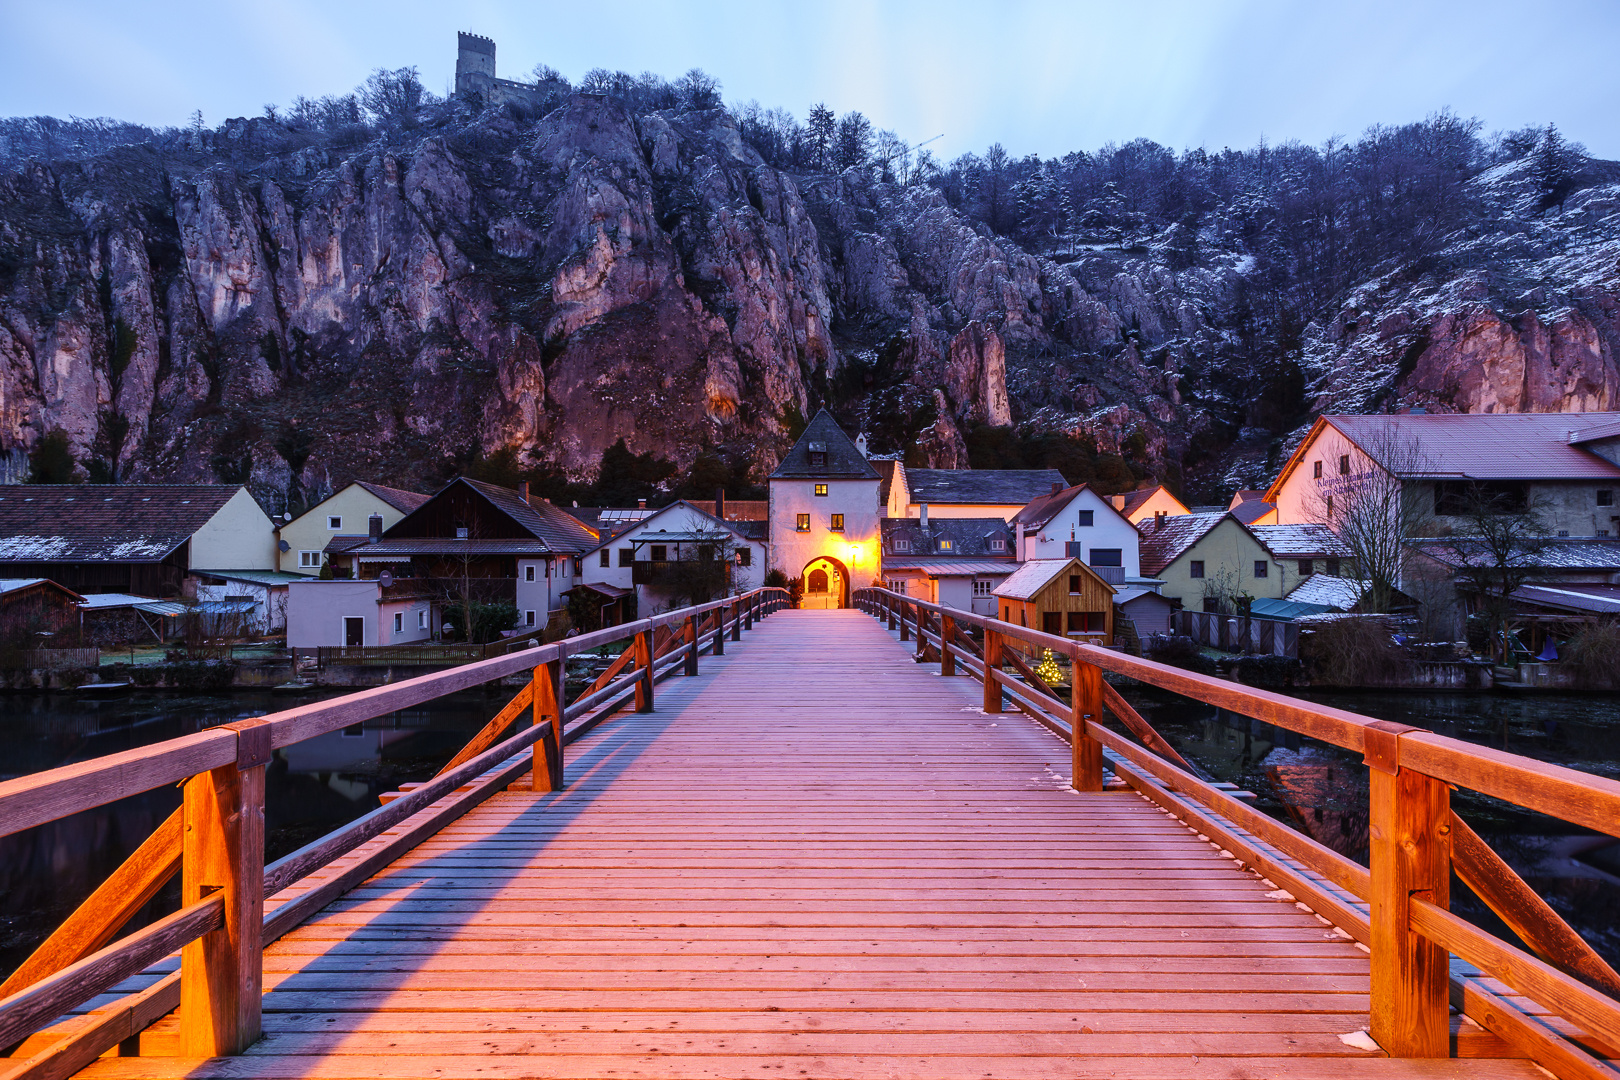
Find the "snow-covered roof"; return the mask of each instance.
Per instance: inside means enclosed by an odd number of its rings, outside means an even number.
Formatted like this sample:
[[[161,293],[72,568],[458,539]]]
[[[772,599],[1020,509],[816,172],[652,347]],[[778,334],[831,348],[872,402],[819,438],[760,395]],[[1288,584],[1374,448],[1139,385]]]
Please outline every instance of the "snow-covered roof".
[[[1538,549],[1517,555],[1514,563],[1543,571],[1620,571],[1620,539],[1580,538],[1556,538],[1537,541]],[[1465,538],[1414,540],[1413,546],[1427,555],[1449,566],[1494,564],[1494,559],[1478,541],[1471,541]]]
[[[1250,525],[1250,530],[1268,551],[1278,558],[1310,558],[1315,557],[1346,558],[1354,554],[1326,525],[1306,523],[1283,525]]]
[[[1228,517],[1227,511],[1170,516],[1154,519],[1145,519],[1136,526],[1142,537],[1139,550],[1141,569],[1145,575],[1157,575]]]
[[[1339,611],[1351,611],[1371,588],[1371,583],[1365,580],[1316,573],[1308,577],[1285,598],[1289,601],[1319,606]]]
[[[1097,575],[1074,558],[1063,559],[1031,560],[1024,563],[993,591],[993,595],[1006,599],[1030,601],[1044,588],[1072,567],[1083,573]],[[1108,585],[1112,591],[1115,586]]]
[[[156,602],[154,598],[124,593],[92,593],[84,595],[84,601],[80,606],[89,611],[104,610],[129,607]]]
[[[1603,614],[1620,613],[1620,586],[1566,584],[1557,586],[1527,585],[1514,591],[1511,597],[1522,602],[1548,608],[1586,613]]]
[[[61,562],[160,562],[200,529],[243,488],[236,485],[23,485],[8,488],[0,496],[0,562],[46,563]]]

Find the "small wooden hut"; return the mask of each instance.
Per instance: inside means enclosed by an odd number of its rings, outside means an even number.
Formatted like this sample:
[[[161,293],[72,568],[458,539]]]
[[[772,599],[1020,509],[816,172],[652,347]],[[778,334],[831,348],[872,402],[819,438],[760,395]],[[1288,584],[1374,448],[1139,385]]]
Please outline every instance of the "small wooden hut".
[[[1105,645],[1112,642],[1115,588],[1091,569],[1073,557],[1067,559],[1029,560],[992,591],[997,603],[997,616],[1003,621],[1053,634]]]

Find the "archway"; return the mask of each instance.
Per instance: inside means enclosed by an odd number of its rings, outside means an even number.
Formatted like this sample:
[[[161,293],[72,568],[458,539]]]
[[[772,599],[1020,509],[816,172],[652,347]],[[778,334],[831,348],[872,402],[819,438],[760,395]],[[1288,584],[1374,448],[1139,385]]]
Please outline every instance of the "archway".
[[[841,561],[829,556],[820,556],[810,561],[805,567],[803,573],[804,587],[800,607],[804,609],[834,609],[850,606],[850,578],[847,568]]]

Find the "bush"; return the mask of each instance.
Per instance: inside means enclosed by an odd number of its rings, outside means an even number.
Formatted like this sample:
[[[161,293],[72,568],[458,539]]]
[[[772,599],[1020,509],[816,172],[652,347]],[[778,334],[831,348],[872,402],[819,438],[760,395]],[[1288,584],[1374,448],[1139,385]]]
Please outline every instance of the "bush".
[[[183,660],[165,665],[166,680],[171,687],[188,692],[211,692],[231,688],[237,665],[233,660]]]
[[[1244,656],[1235,663],[1233,669],[1236,679],[1243,684],[1268,689],[1280,689],[1294,686],[1303,669],[1299,659],[1275,655],[1258,656]]]
[[[1215,675],[1217,671],[1215,660],[1204,653],[1196,641],[1190,637],[1179,635],[1156,635],[1151,636],[1146,645],[1146,652],[1149,659],[1207,675]]]
[[[1576,675],[1583,687],[1598,689],[1620,689],[1620,624],[1611,622],[1597,624],[1584,628],[1561,647],[1561,661]]]
[[[1390,628],[1383,619],[1348,617],[1311,625],[1311,633],[1301,635],[1301,654],[1308,667],[1313,685],[1352,687],[1368,687],[1406,683],[1410,673],[1410,658],[1406,651],[1394,643]]]

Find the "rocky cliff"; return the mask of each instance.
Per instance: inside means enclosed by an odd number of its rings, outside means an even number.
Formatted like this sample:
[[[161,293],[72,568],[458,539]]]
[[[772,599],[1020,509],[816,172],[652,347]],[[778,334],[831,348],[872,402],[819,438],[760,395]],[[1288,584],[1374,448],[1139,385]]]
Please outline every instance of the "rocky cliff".
[[[472,457],[511,449],[520,462],[587,477],[615,439],[686,465],[706,446],[768,472],[799,419],[824,402],[873,435],[874,446],[949,467],[968,463],[964,432],[1008,426],[1082,434],[1147,471],[1176,476],[1182,462],[1202,462],[1206,486],[1256,482],[1310,411],[1415,405],[1468,411],[1620,408],[1620,185],[1594,183],[1549,218],[1515,210],[1524,178],[1507,166],[1480,178],[1506,220],[1457,238],[1447,262],[1395,268],[1302,328],[1296,354],[1273,363],[1235,354],[1254,259],[1211,236],[1196,264],[1175,270],[1157,247],[1081,246],[1037,256],[958,212],[938,189],[878,182],[869,175],[797,176],[765,164],[724,110],[631,114],[607,97],[578,95],[537,121],[494,109],[410,137],[246,155],[203,144],[184,156],[131,145],[77,163],[28,163],[0,176],[0,449],[15,456],[59,428],[86,470],[127,479],[248,479],[273,510],[353,476],[427,486]],[[210,136],[254,139],[256,119]]]

